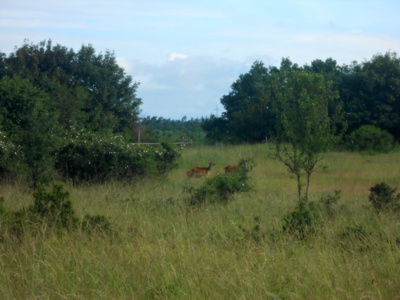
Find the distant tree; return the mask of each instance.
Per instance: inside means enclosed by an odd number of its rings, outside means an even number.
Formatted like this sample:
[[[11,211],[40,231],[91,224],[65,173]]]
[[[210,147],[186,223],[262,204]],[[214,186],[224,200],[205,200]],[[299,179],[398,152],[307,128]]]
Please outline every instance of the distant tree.
[[[225,111],[222,116],[222,119],[226,120],[226,131],[224,135],[227,133],[231,142],[260,142],[274,130],[274,115],[271,109],[271,105],[268,87],[271,77],[270,70],[264,66],[262,62],[256,60],[248,73],[240,75],[238,80],[233,83],[231,87],[231,92],[221,98],[221,103],[224,107]],[[225,122],[219,122],[221,125]]]
[[[211,115],[210,117],[204,119],[202,123],[202,128],[205,130],[206,134],[206,139],[209,143],[226,142],[232,142],[231,139],[229,132],[228,125],[228,121],[224,118],[216,117],[215,115]]]
[[[205,137],[205,133],[202,127],[202,119],[189,119],[185,116],[180,120],[176,120],[166,119],[162,117],[152,117],[148,116],[148,117],[142,119],[141,123],[148,135],[147,139],[150,141],[155,142],[169,141],[172,142],[193,141],[199,143],[204,142]]]
[[[360,64],[354,62],[348,69],[343,79],[340,89],[340,95],[344,102],[348,120],[349,120],[349,131],[351,132],[363,125],[373,125],[388,131],[398,140],[400,139],[400,60],[395,52],[388,52],[383,55],[379,54],[374,56],[370,61],[366,61]]]
[[[310,179],[316,165],[320,160],[320,153],[329,150],[334,144],[338,142],[343,131],[338,136],[336,124],[344,117],[339,106],[336,107],[337,111],[332,118],[329,114],[329,103],[338,98],[338,92],[332,89],[332,82],[326,81],[322,75],[301,71],[290,71],[288,72],[282,72],[274,81],[273,85],[274,105],[277,116],[277,136],[276,151],[277,157],[288,169],[292,173],[296,175],[299,201],[307,201]],[[304,175],[306,176],[305,190],[303,193],[303,183],[302,179]]]
[[[203,127],[206,131],[208,140],[236,143],[245,142],[259,142],[264,141],[266,137],[274,136],[275,129],[276,115],[272,108],[271,91],[271,83],[275,75],[283,71],[299,70],[301,69],[297,64],[293,64],[289,58],[282,59],[280,68],[274,67],[265,67],[264,63],[260,61],[255,61],[248,72],[239,76],[239,77],[231,86],[231,90],[228,95],[224,95],[221,99],[221,103],[224,107],[225,111],[221,117],[213,116],[205,120]]]
[[[28,80],[37,88],[46,92],[49,96],[49,108],[58,115],[59,122],[66,130],[71,126],[78,126],[101,132],[102,131],[121,133],[132,135],[132,125],[137,122],[141,100],[136,95],[138,83],[133,82],[131,76],[127,76],[122,68],[117,65],[114,53],[108,51],[104,54],[96,55],[95,50],[91,45],[81,47],[78,53],[59,45],[53,46],[51,40],[41,42],[37,45],[25,43],[1,61],[5,65],[6,75],[10,76],[17,75]]]

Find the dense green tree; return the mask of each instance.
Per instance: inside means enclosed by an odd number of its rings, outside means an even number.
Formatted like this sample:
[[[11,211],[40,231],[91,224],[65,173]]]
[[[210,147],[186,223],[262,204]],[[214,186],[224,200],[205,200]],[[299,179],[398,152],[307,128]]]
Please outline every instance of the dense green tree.
[[[224,107],[225,111],[220,118],[214,116],[204,121],[203,128],[205,128],[209,140],[234,143],[245,142],[259,142],[263,141],[267,138],[275,135],[275,131],[276,113],[272,110],[271,93],[271,82],[276,75],[283,71],[302,70],[299,66],[291,62],[289,58],[282,59],[280,68],[274,67],[267,68],[261,61],[255,61],[251,67],[250,71],[240,76],[231,86],[231,90],[228,95],[224,95],[221,99],[221,103]]]
[[[341,83],[340,91],[341,97],[345,104],[345,108],[349,122],[349,131],[353,131],[363,125],[373,125],[386,130],[396,137],[398,141],[400,137],[400,60],[395,52],[388,52],[383,55],[379,54],[374,56],[370,61],[366,61],[360,64],[355,62],[350,66],[345,74]]]
[[[87,104],[85,109],[90,116],[89,125],[94,126],[93,130],[111,129],[115,132],[121,132],[130,130],[132,125],[138,120],[139,108],[141,101],[135,94],[139,83],[132,83],[132,76],[126,76],[124,70],[117,65],[114,53],[108,51],[103,55],[95,55],[95,49],[91,46],[83,46],[77,54],[76,66],[76,79],[86,88],[90,95],[87,100]]]
[[[400,137],[400,60],[395,53],[388,52],[384,55],[377,55],[373,57],[371,61],[364,63],[363,68],[371,85],[371,94],[366,97],[366,101],[371,103],[372,108],[371,113],[372,121],[373,125],[377,126],[390,132],[398,138]]]
[[[334,59],[329,58],[324,61],[319,59],[312,61],[310,65],[299,66],[291,62],[289,58],[283,58],[279,67],[265,67],[262,62],[255,61],[248,73],[243,74],[232,84],[230,93],[221,98],[221,102],[226,110],[220,118],[215,117],[205,120],[203,126],[209,139],[232,142],[255,142],[264,140],[265,136],[274,136],[276,112],[271,109],[271,81],[281,73],[303,71],[322,75],[339,93],[340,97],[336,98],[329,102],[328,116],[334,119],[337,108],[343,106],[346,116],[349,134],[363,125],[373,125],[388,131],[399,141],[400,137],[400,60],[395,52],[388,52],[383,55],[375,55],[371,60],[360,63],[354,62],[349,65],[338,65]],[[338,121],[337,126],[343,130],[347,126],[343,121]]]
[[[108,51],[104,54],[96,55],[94,48],[90,45],[84,46],[76,53],[71,49],[59,45],[53,46],[51,41],[44,41],[36,45],[25,43],[6,58],[0,60],[4,63],[6,72],[9,76],[18,75],[29,80],[34,86],[46,92],[49,96],[49,108],[59,116],[59,123],[67,129],[72,125],[79,126],[100,132],[104,131],[118,133],[124,132],[132,135],[132,126],[138,120],[139,108],[141,101],[136,95],[137,83],[133,82],[132,78],[126,75],[123,69],[117,65],[114,53]]]
[[[212,143],[223,142],[232,142],[230,139],[229,128],[227,119],[223,118],[217,117],[214,115],[209,116],[211,117],[203,119],[202,128],[205,130],[206,134],[206,139],[207,141]]]
[[[227,139],[232,142],[258,142],[265,139],[265,137],[270,135],[274,128],[274,115],[271,108],[268,86],[271,79],[271,70],[265,67],[262,62],[256,60],[248,73],[240,75],[238,80],[233,83],[231,87],[231,92],[221,98],[221,103],[225,109],[221,119],[225,119],[229,130]],[[225,122],[218,122],[222,125]],[[273,68],[272,72],[276,71]]]
[[[47,176],[51,176],[54,150],[56,150],[61,132],[61,128],[57,122],[57,116],[51,113],[47,110],[47,106],[49,99],[47,94],[33,86],[29,81],[18,76],[11,77],[5,76],[0,80],[0,119],[3,132],[15,146],[18,151],[18,156],[11,156],[14,160],[13,164],[9,163],[8,166],[13,171],[25,174],[35,182],[43,179]]]

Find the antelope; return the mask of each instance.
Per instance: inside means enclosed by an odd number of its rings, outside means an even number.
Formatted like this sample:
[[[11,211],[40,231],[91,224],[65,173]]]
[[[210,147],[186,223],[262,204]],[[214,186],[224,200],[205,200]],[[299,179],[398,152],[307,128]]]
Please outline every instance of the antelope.
[[[224,167],[225,171],[226,174],[231,173],[233,173],[237,171],[238,170],[238,166],[233,165],[229,165]]]
[[[204,175],[207,176],[209,175],[212,167],[212,166],[216,164],[211,160],[209,162],[209,166],[207,167],[194,167],[189,171],[187,173],[189,177],[189,172],[192,172],[191,173],[191,178],[194,174],[195,176],[196,177],[200,177]]]
[[[245,171],[245,172],[249,171],[254,167],[251,165],[251,161],[248,157],[247,159],[241,159],[239,163],[239,166],[233,165],[229,165],[224,167],[225,171],[226,174],[230,174],[239,171],[237,170]]]

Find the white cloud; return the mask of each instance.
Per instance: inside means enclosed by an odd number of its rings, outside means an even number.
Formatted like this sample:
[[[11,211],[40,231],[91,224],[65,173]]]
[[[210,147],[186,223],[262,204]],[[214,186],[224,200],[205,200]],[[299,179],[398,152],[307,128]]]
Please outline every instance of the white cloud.
[[[184,59],[188,58],[188,55],[181,53],[174,53],[176,52],[172,53],[169,56],[169,61],[173,61],[177,59]]]

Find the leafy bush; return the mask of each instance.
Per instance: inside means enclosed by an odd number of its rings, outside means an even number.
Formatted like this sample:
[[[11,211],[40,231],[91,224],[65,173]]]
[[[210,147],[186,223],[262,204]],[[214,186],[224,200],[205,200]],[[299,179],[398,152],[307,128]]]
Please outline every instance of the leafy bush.
[[[315,227],[318,223],[319,219],[318,211],[316,206],[314,202],[300,201],[298,205],[295,210],[285,216],[283,220],[283,225],[282,227],[283,231],[292,234],[300,239],[304,239],[309,233],[314,231]]]
[[[47,224],[47,225],[51,227],[55,226],[59,228],[65,228],[67,229],[73,227],[77,224],[78,220],[75,216],[74,210],[73,210],[69,192],[64,189],[63,185],[59,184],[53,184],[51,192],[44,185],[40,184],[34,192],[34,204],[29,210],[36,219]]]
[[[7,137],[4,132],[0,131],[0,174],[4,176],[6,174],[10,172],[12,168],[13,162],[13,160],[15,164],[15,157],[17,152],[17,148]]]
[[[162,142],[161,145],[162,149],[160,153],[160,151],[156,152],[156,156],[157,168],[159,172],[159,173],[163,174],[171,170],[172,169],[177,167],[176,161],[180,156],[180,152],[177,151],[175,147],[174,147],[170,144],[166,142]]]
[[[103,182],[109,179],[131,179],[136,176],[156,174],[163,174],[176,166],[174,163],[181,153],[176,150],[170,144],[164,143],[159,146],[141,146],[132,144],[127,142],[120,136],[105,136],[82,131],[76,132],[74,136],[67,138],[64,145],[57,154],[56,169],[66,178],[81,181]]]
[[[349,149],[355,151],[367,151],[372,153],[377,152],[386,152],[390,151],[393,147],[393,143],[394,139],[392,135],[388,132],[372,125],[364,125],[352,132],[346,139],[346,144]]]
[[[377,184],[369,189],[370,193],[369,200],[374,208],[378,211],[387,209],[394,210],[400,210],[400,193],[395,196],[396,189],[383,182],[378,184]]]

